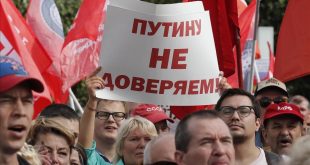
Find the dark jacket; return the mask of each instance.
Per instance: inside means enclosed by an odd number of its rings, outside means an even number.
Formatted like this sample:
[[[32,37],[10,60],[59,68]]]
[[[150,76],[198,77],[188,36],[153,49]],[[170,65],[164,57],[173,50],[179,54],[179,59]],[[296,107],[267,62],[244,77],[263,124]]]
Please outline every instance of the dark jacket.
[[[272,152],[264,151],[265,153],[265,155],[267,162],[268,165],[278,165],[281,161],[282,163],[282,158],[278,155]]]

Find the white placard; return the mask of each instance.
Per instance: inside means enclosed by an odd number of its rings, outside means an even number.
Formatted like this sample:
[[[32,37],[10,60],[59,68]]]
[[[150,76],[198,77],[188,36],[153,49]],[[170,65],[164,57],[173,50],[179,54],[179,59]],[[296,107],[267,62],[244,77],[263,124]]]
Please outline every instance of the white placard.
[[[111,0],[109,5],[138,12],[141,13],[152,15],[161,16],[167,16],[185,14],[195,13],[204,11],[204,7],[202,1],[196,1],[183,3],[165,4],[159,4],[155,5],[155,4],[138,0]]]
[[[107,83],[106,88],[95,93],[97,97],[106,99],[136,102],[172,105],[196,105],[215,104],[219,97],[217,86],[219,80],[218,76],[219,72],[215,47],[211,27],[209,13],[204,11],[189,14],[170,16],[157,16],[129,10],[114,6],[108,6],[107,20],[105,24],[104,36],[101,48],[101,64],[104,70],[100,74]],[[159,59],[165,54],[165,58]]]

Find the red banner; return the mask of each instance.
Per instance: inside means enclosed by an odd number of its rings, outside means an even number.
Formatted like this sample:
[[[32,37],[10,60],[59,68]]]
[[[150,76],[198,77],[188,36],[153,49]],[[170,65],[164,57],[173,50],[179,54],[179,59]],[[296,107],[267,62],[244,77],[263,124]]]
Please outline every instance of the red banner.
[[[61,22],[59,13],[55,4],[54,0],[31,0],[29,4],[26,16],[28,25],[29,25],[40,42],[46,51],[49,57],[53,60],[53,64],[44,72],[42,74],[48,86],[50,91],[53,98],[56,103],[66,103],[68,98],[68,92],[62,92],[61,88],[63,84],[63,81],[61,77],[60,55],[64,40],[63,27]]]
[[[237,32],[239,28],[238,21],[238,17],[237,0],[202,0],[205,10],[210,10],[210,16],[212,28],[216,49],[218,60],[219,67],[221,71],[223,71],[225,76],[231,76],[235,71],[235,64],[233,52],[233,49],[236,44],[237,40]],[[183,2],[189,2],[195,0],[183,0]]]
[[[7,0],[0,0],[0,18],[1,22],[0,27],[0,55],[8,56],[22,63],[29,74],[43,82],[45,90],[42,94],[34,93],[35,99],[35,110],[34,117],[46,106],[51,103],[50,94],[44,81],[40,73],[40,69],[44,72],[44,68],[49,67],[50,63],[50,59],[44,54],[45,52],[43,51],[26,25],[24,19],[11,1]],[[40,68],[36,65],[36,62],[41,63]]]
[[[93,0],[84,0],[82,3],[77,16],[66,38],[61,54],[61,75],[64,81],[63,90],[66,90],[79,81],[94,71],[98,67],[99,63],[99,54],[103,32],[103,24],[105,20],[105,10],[106,0],[97,1]]]
[[[225,0],[202,0],[205,10],[210,10],[210,16],[212,29],[215,43],[218,61],[220,71],[223,71],[226,78],[227,77],[233,75],[236,67],[234,54],[233,49],[236,44],[237,40],[237,32],[239,28],[238,21],[238,17],[237,0],[231,0],[227,1]],[[171,106],[170,108],[172,113],[177,117],[181,119],[186,115],[201,109],[208,108],[212,107],[214,105],[202,105],[200,106]],[[183,0],[183,2],[189,2],[195,0]],[[236,80],[230,79],[229,81],[232,83]]]
[[[310,0],[290,0],[288,4],[281,26],[278,39],[276,53],[275,68],[274,77],[284,82],[286,82],[303,76],[310,75],[310,68],[308,64],[310,60],[310,45],[309,47],[310,39],[310,16]]]

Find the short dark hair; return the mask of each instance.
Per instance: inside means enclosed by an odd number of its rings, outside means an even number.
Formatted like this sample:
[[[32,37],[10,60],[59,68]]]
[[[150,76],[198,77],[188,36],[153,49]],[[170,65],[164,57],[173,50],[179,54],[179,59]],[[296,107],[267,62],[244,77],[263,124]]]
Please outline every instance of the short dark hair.
[[[62,117],[66,119],[73,120],[77,120],[77,122],[80,118],[76,112],[72,108],[65,104],[52,104],[43,109],[39,116],[42,117],[51,118],[58,117]]]
[[[186,152],[188,148],[189,143],[192,137],[192,136],[187,127],[188,127],[189,120],[193,118],[202,119],[220,119],[216,111],[212,110],[201,110],[192,113],[188,115],[180,121],[176,129],[175,137],[175,141],[176,149],[181,151]]]
[[[253,107],[255,115],[258,118],[260,118],[260,106],[258,102],[256,101],[254,96],[248,92],[242,89],[236,88],[231,88],[233,89],[228,89],[224,91],[220,98],[215,106],[215,108],[218,112],[220,110],[222,102],[227,98],[233,96],[239,95],[244,96],[246,96],[251,100]]]

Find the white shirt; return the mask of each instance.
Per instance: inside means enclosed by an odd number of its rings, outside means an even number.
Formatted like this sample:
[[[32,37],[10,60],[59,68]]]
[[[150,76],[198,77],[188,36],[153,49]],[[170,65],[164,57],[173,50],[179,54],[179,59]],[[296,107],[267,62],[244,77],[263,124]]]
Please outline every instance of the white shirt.
[[[268,165],[267,162],[265,155],[265,153],[263,149],[262,148],[258,148],[260,149],[260,153],[257,159],[253,161],[250,165]]]

